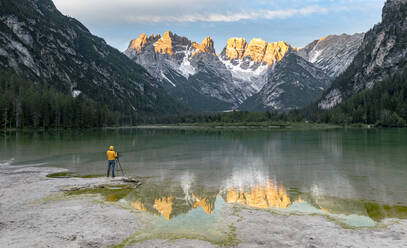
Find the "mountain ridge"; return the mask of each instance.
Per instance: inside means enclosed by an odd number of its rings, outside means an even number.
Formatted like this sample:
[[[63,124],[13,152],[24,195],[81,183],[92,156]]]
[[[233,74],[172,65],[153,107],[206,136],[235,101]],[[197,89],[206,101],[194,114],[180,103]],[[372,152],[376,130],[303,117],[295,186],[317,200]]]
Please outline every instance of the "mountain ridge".
[[[207,108],[197,107],[198,103],[194,103],[193,109],[208,111],[224,111],[236,109],[250,97],[260,92],[267,83],[269,78],[276,72],[275,67],[289,54],[296,54],[306,61],[327,74],[331,82],[335,74],[344,70],[358,49],[363,34],[345,35],[338,36],[332,35],[316,41],[303,48],[296,48],[284,41],[274,42],[267,42],[260,38],[255,38],[248,42],[243,38],[234,37],[229,39],[225,47],[219,55],[214,51],[214,41],[208,36],[201,44],[191,41],[186,37],[181,37],[167,30],[163,36],[142,34],[137,38],[131,41],[129,47],[124,53],[136,62],[145,67],[149,73],[159,80],[165,89],[178,100],[190,106],[191,95],[200,98],[205,98],[207,102],[202,104],[211,107]],[[316,94],[309,94],[303,97],[311,96],[313,101],[322,93],[318,87],[311,87],[320,93]],[[346,63],[341,64],[340,59],[331,59],[336,57],[346,59]],[[291,107],[274,109],[280,111],[288,111]],[[313,61],[316,51],[320,59],[317,61]],[[322,77],[324,89],[326,89],[325,77]],[[301,63],[306,63],[299,58],[294,61]],[[211,81],[206,85],[203,79]],[[216,101],[216,106],[208,102]],[[252,110],[264,110],[264,107]],[[278,67],[277,71],[283,69],[283,67]],[[289,66],[283,70],[295,67]],[[309,99],[300,102],[310,102]],[[317,81],[306,77],[313,82]],[[199,59],[194,58],[198,54]],[[301,82],[307,86],[307,82]]]
[[[319,39],[313,41],[303,48],[299,49],[298,52],[299,55],[308,61],[314,64],[321,69],[323,69],[331,78],[335,78],[341,74],[350,64],[358,51],[358,46],[359,48],[361,44],[365,33],[356,33],[351,35],[346,34],[336,35],[329,35]]]
[[[320,69],[314,66],[314,65],[295,53],[289,53],[273,68],[264,87],[256,94],[248,98],[240,107],[241,110],[254,111],[287,111],[299,109],[312,103],[313,100],[318,99],[329,85],[330,79],[328,75]]]
[[[62,92],[69,93],[76,97],[80,95],[84,96],[102,104],[106,104],[111,109],[131,114],[174,113],[181,112],[186,109],[165,93],[153,77],[141,66],[133,62],[115,48],[111,47],[102,39],[91,34],[88,29],[75,19],[65,16],[59,12],[51,0],[33,0],[7,1],[1,0],[0,5],[0,67],[27,76],[34,81],[50,84],[54,86]]]
[[[324,93],[323,98],[319,101],[318,105],[320,109],[330,109],[340,103],[345,99],[366,89],[372,88],[374,84],[387,78],[399,71],[407,64],[407,0],[387,0],[383,8],[382,21],[371,29],[366,33],[359,51],[350,65],[333,83],[330,89]]]

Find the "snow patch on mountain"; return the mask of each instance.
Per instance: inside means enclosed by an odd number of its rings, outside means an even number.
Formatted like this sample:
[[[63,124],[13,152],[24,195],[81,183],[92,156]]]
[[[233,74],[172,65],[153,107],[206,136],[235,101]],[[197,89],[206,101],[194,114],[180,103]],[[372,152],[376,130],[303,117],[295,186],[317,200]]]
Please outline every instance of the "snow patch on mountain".
[[[165,75],[161,70],[161,77],[171,84],[174,88],[175,87],[177,86],[166,76]]]
[[[313,51],[313,54],[311,55],[312,57],[310,58],[310,62],[313,63],[317,62],[318,60],[319,58],[320,60],[320,55],[321,55],[323,51],[321,50],[316,50],[318,51]]]
[[[189,60],[190,54],[191,52],[187,50],[185,51],[185,55],[178,69],[183,76],[187,79],[197,73],[195,69],[191,64]]]
[[[232,74],[234,81],[235,82],[239,82],[243,81],[253,83],[250,85],[253,89],[254,93],[256,93],[260,91],[263,87],[266,82],[266,80],[259,80],[263,78],[264,78],[268,68],[268,65],[264,63],[259,65],[256,69],[255,62],[251,61],[247,69],[243,68],[242,69],[242,65],[243,61],[240,60],[237,64],[233,64],[230,60],[221,59],[222,62],[226,67]]]
[[[333,107],[342,102],[342,95],[340,90],[335,88],[336,89],[331,90],[328,95],[326,95],[323,99],[318,105],[321,109],[325,110],[333,108]]]
[[[72,97],[76,98],[77,97],[82,93],[80,90],[73,90],[72,93]]]

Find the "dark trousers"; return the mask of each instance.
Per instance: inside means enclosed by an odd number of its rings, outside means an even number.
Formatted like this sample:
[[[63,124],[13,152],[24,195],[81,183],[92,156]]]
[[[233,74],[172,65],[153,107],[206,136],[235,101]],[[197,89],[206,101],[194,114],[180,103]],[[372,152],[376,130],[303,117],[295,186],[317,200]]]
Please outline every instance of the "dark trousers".
[[[112,177],[115,177],[115,160],[109,160],[108,163],[107,173],[107,177],[109,177],[110,171],[111,168],[112,170]]]

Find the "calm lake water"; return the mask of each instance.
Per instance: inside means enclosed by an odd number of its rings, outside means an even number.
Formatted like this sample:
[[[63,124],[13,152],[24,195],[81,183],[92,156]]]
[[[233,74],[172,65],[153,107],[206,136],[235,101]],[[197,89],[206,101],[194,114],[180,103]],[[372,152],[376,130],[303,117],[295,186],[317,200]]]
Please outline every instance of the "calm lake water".
[[[46,166],[62,167],[81,174],[104,174],[106,169],[105,152],[109,145],[114,145],[120,153],[120,161],[128,175],[150,177],[155,186],[145,187],[129,195],[123,200],[136,209],[146,211],[161,217],[157,220],[158,226],[174,225],[179,222],[188,224],[193,219],[203,225],[213,222],[221,207],[229,203],[238,203],[251,207],[331,215],[352,226],[370,226],[386,217],[406,217],[402,206],[407,206],[407,129],[341,130],[320,130],[298,131],[281,130],[263,131],[216,131],[120,129],[118,130],[105,130],[50,132],[13,132],[0,137],[0,166],[11,165],[42,164]],[[175,225],[181,227],[188,229],[188,225]]]

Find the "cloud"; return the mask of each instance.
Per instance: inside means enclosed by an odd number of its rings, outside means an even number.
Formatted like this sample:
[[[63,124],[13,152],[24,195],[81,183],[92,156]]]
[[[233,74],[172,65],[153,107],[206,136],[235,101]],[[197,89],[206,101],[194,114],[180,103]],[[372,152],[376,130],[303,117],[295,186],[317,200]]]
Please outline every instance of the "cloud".
[[[315,13],[326,13],[328,10],[317,5],[313,6],[306,6],[294,8],[285,8],[271,7],[264,9],[259,7],[254,1],[250,8],[247,8],[247,2],[243,0],[234,0],[233,3],[229,0],[196,0],[192,1],[178,0],[117,0],[113,1],[109,0],[54,0],[55,5],[63,12],[82,20],[93,22],[123,22],[138,23],[161,22],[234,22],[244,20],[287,18],[297,15],[309,15]]]
[[[81,20],[87,23],[96,24],[106,23],[110,24],[125,23],[147,23],[170,22],[186,23],[199,22],[213,23],[226,22],[236,22],[244,20],[258,20],[285,19],[298,16],[306,16],[314,14],[325,14],[330,12],[345,11],[355,8],[369,8],[372,3],[376,5],[385,0],[340,0],[336,1],[330,0],[250,0],[252,1],[243,0],[138,0],[53,0],[57,7],[63,12]]]
[[[316,13],[327,13],[328,9],[317,6],[313,6],[304,8],[297,9],[275,10],[258,10],[242,11],[235,13],[230,12],[225,14],[219,13],[208,13],[204,14],[198,13],[193,14],[175,15],[162,15],[158,16],[146,15],[134,15],[126,17],[126,20],[130,22],[236,22],[244,20],[271,19],[282,19],[300,15],[308,15]]]
[[[72,16],[90,19],[122,19],[129,16],[144,15],[156,16],[168,14],[170,13],[175,15],[182,13],[198,12],[204,9],[210,11],[212,11],[220,7],[223,8],[229,4],[230,4],[230,0],[195,0],[191,1],[185,0],[53,0],[59,10]],[[237,3],[244,0],[236,0]]]

